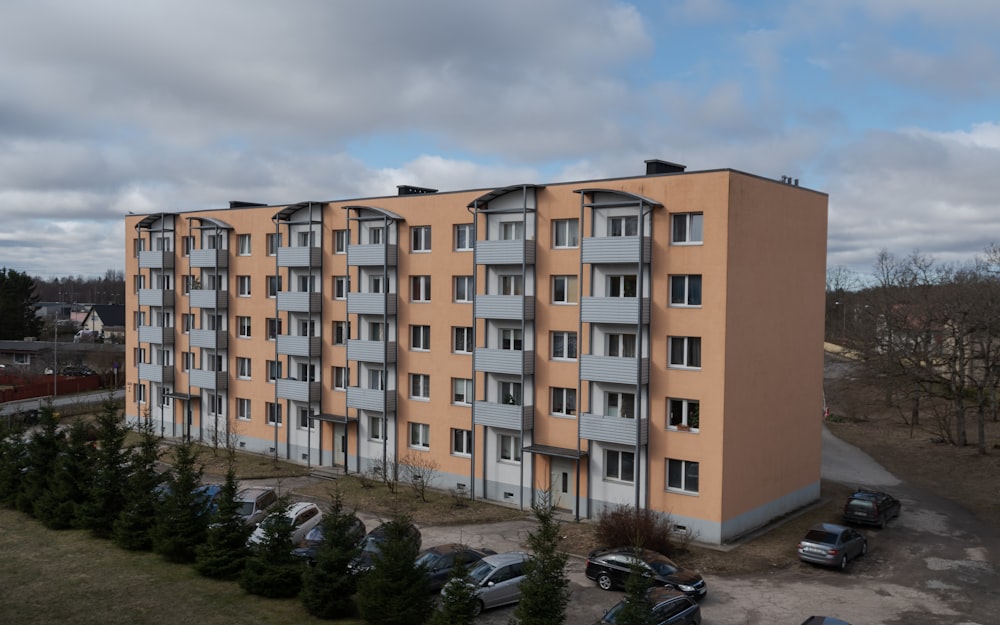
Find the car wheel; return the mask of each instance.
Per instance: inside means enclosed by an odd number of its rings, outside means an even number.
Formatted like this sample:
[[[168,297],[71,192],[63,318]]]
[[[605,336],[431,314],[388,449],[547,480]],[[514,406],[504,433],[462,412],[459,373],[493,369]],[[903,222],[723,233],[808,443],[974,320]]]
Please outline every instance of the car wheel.
[[[601,573],[597,578],[597,583],[599,587],[603,590],[608,591],[612,590],[613,586],[612,580],[607,573]]]
[[[476,600],[473,606],[472,612],[474,616],[478,616],[482,613],[484,609],[484,605],[482,600]]]
[[[842,571],[846,569],[848,561],[847,555],[845,553],[841,558],[840,562],[839,563],[839,567]]]

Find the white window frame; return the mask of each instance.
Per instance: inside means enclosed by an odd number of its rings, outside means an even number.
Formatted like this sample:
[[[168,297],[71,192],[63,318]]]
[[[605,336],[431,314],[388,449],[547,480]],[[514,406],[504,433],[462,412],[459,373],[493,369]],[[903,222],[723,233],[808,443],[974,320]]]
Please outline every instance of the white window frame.
[[[454,276],[454,302],[459,303],[471,303],[473,300],[473,291],[474,287],[473,280],[473,276],[463,275],[459,276]]]
[[[273,384],[277,379],[281,379],[283,374],[283,363],[278,360],[268,360],[266,364],[267,370],[268,382]]]
[[[430,339],[431,327],[428,325],[410,325],[410,347],[411,351],[430,351]]]
[[[251,276],[247,275],[237,275],[238,297],[251,297]]]
[[[266,402],[266,424],[272,426],[276,425],[279,427],[283,427],[283,421],[282,406],[280,403],[272,402]]]
[[[466,457],[471,456],[472,450],[472,434],[471,430],[451,428],[451,452],[453,455]]]
[[[523,406],[523,387],[520,382],[506,381],[500,380],[497,386],[499,399],[499,403],[507,405],[512,405]],[[513,403],[509,402],[508,398],[512,399]]]
[[[607,297],[612,298],[627,298],[629,299],[637,297],[638,291],[638,278],[636,274],[624,274],[622,275],[612,275],[607,277]],[[631,287],[632,295],[626,294]]]
[[[380,226],[378,227],[370,227],[368,230],[368,243],[371,245],[383,245],[385,232],[385,228]]]
[[[524,289],[524,276],[521,274],[502,274],[498,276],[500,295],[509,296],[519,296],[523,295]]]
[[[667,458],[665,464],[665,483],[667,491],[691,494],[698,494],[700,491],[700,467],[699,462],[671,458]],[[676,480],[671,485],[671,470],[674,466],[676,472],[675,476],[680,478],[679,485]],[[689,481],[693,477],[694,485]],[[693,475],[691,475],[691,469],[693,466]]]
[[[378,441],[384,440],[384,417],[380,416],[369,416],[368,427],[368,436],[369,440]]]
[[[553,220],[552,224],[553,238],[553,248],[558,249],[570,249],[579,247],[579,220],[575,218],[571,219],[565,219]]]
[[[514,434],[504,434],[500,433],[498,437],[498,458],[499,462],[513,464],[520,464],[522,459],[521,436]]]
[[[350,329],[349,322],[345,321],[333,321],[333,328],[332,345],[340,346],[346,345],[349,338]]]
[[[700,337],[692,337],[670,336],[668,339],[668,368],[686,369],[697,370],[702,368],[702,346]],[[675,355],[682,355],[682,360],[675,360]]]
[[[420,303],[427,303],[431,302],[431,276],[427,275],[410,276],[410,290],[411,302]]]
[[[636,358],[638,347],[638,337],[633,333],[610,333],[606,335],[606,354],[608,357],[623,358]]]
[[[699,245],[703,244],[704,234],[704,217],[703,213],[697,212],[689,213],[676,213],[671,215],[671,245]]]
[[[474,239],[474,224],[456,224],[454,227],[454,251],[472,251]]]
[[[282,276],[278,275],[269,275],[267,278],[267,297],[272,299],[276,297],[278,292],[280,292],[282,287]]]
[[[282,247],[282,233],[267,233],[266,238],[267,256],[276,256],[278,248]]]
[[[525,225],[523,221],[505,221],[500,223],[499,239],[505,241],[524,240],[525,236],[524,235]]]
[[[666,409],[667,409],[666,422],[667,428],[671,430],[684,430],[698,433],[700,425],[700,401],[680,398],[667,398]],[[674,422],[674,417],[677,417],[676,422]]]
[[[460,326],[454,326],[452,336],[452,352],[458,354],[471,354],[474,349],[474,333],[472,327]],[[469,347],[466,351],[465,347]]]
[[[250,316],[237,316],[238,338],[252,338],[252,321]]]
[[[348,230],[342,229],[335,229],[333,232],[333,242],[334,254],[346,254],[349,238],[349,234]]]
[[[604,480],[627,483],[634,483],[635,479],[635,457],[634,452],[630,451],[614,449],[605,449],[604,476]],[[631,478],[624,475],[626,466],[625,460],[626,456],[631,457]]]
[[[243,421],[251,421],[251,411],[252,405],[250,399],[242,398],[237,398],[237,419]]]
[[[315,430],[317,420],[315,417],[314,413],[310,412],[308,407],[300,406],[298,413],[298,428],[305,430]]]
[[[237,255],[242,256],[250,256],[252,252],[251,245],[251,234],[237,234]]]
[[[409,422],[409,447],[415,449],[428,451],[430,446],[429,433],[430,425],[425,423]]]
[[[468,406],[472,404],[472,394],[473,390],[472,383],[472,379],[460,378],[452,378],[452,404],[457,405]]]
[[[346,300],[348,291],[348,276],[334,276],[333,281],[333,287],[334,291],[333,298],[336,300]]]
[[[191,313],[182,313],[182,330],[184,334],[189,334],[192,329],[195,329],[195,315]]]
[[[429,401],[430,397],[430,391],[429,374],[410,373],[409,376],[409,395],[410,399],[422,401]]]
[[[627,419],[635,419],[636,397],[634,393],[613,391],[605,393],[605,416]],[[623,411],[623,407],[627,406],[629,402],[629,398],[631,398],[631,408],[627,411]],[[623,412],[630,412],[631,414],[623,414]]]
[[[283,334],[283,322],[281,318],[266,318],[266,339],[270,341],[276,341],[277,337]]]
[[[236,357],[237,373],[237,378],[247,380],[252,379],[252,362],[250,358],[244,357]]]
[[[577,332],[573,331],[552,331],[550,334],[550,351],[552,360],[560,360],[573,361],[577,360],[578,354],[578,341]],[[558,342],[562,342],[562,354],[557,346]],[[557,341],[558,336],[562,341]]]
[[[144,404],[147,402],[146,385],[141,383],[135,384],[136,402],[140,404]]]
[[[702,287],[702,276],[699,274],[688,274],[684,275],[670,275],[669,306],[674,307],[699,308],[702,306],[702,300],[703,296]],[[696,280],[697,288],[692,290],[691,286]],[[693,294],[697,294],[697,301],[691,301],[693,298]],[[674,296],[677,295],[679,290],[679,298]]]
[[[426,225],[424,226],[410,226],[411,253],[427,253],[431,251],[431,226]]]
[[[347,388],[349,381],[349,370],[347,367],[333,366],[333,389],[343,391]]]
[[[579,298],[579,283],[578,276],[574,275],[558,275],[552,277],[552,303],[558,305],[574,305],[578,304]]]
[[[550,414],[560,416],[574,417],[576,414],[576,388],[555,387],[551,387],[550,394]]]
[[[519,328],[499,328],[499,349],[503,351],[523,351],[523,331]]]
[[[625,237],[638,236],[639,217],[635,215],[626,215],[622,216],[614,216],[608,217],[607,224],[607,237]]]

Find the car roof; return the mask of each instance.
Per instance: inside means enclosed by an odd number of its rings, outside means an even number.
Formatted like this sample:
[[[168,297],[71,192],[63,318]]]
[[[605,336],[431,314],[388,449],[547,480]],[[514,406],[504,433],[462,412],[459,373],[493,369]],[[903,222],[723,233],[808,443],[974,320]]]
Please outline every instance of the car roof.
[[[297,514],[307,508],[312,507],[316,507],[316,504],[309,502],[296,502],[289,505],[287,512],[288,516],[293,516]]]
[[[686,597],[688,596],[684,593],[671,587],[666,587],[659,586],[648,589],[647,593],[647,600],[655,606],[673,599],[680,597]]]
[[[504,553],[494,554],[484,557],[481,561],[497,567],[503,566],[521,561],[525,561],[528,557],[525,552],[506,552]]]
[[[841,532],[849,528],[843,525],[828,523],[820,523],[814,525],[810,527],[810,531],[815,530],[837,533]]]
[[[271,487],[261,486],[251,486],[240,489],[237,494],[237,498],[253,496],[256,496],[263,493],[275,490]]]

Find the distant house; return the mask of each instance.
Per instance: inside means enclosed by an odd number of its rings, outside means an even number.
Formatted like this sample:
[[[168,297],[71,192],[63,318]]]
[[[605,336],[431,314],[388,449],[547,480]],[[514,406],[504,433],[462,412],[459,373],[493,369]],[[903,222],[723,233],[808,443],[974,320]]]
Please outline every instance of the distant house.
[[[125,325],[125,305],[92,305],[80,325],[81,331],[96,332],[105,339],[117,342],[124,339]]]
[[[38,341],[0,340],[0,367],[7,368],[13,367],[17,372],[26,372],[39,362],[39,358],[43,353],[48,354],[52,349],[52,344]],[[48,356],[41,360],[47,360]]]

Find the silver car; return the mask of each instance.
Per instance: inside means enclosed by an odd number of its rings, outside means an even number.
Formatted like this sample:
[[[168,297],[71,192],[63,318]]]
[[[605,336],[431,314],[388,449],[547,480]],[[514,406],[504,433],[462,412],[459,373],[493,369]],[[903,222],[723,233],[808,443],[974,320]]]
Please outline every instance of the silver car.
[[[476,589],[475,595],[477,600],[473,612],[478,615],[484,610],[519,602],[521,596],[520,585],[524,578],[524,564],[528,558],[528,554],[521,552],[510,552],[498,554],[488,555],[476,563],[469,572],[469,580]],[[448,593],[448,584],[442,591],[443,595]]]
[[[825,523],[821,523],[811,527],[804,538],[798,543],[798,553],[800,560],[815,564],[838,567],[842,570],[846,568],[849,561],[866,554],[868,547],[867,539],[857,531],[851,528],[840,525]]]

